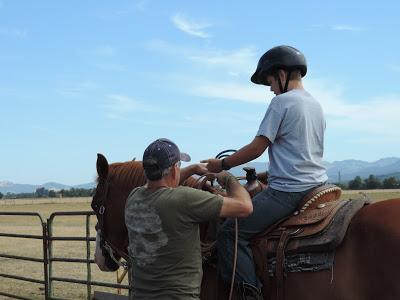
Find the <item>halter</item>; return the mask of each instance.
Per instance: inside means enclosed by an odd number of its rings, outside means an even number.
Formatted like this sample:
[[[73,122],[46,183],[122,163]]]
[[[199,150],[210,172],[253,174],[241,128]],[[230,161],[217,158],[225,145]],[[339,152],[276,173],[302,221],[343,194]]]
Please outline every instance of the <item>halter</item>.
[[[105,200],[108,194],[109,184],[108,180],[99,178],[99,182],[98,186],[104,183],[104,192],[101,194],[105,196],[96,197],[98,198],[95,201],[96,192],[93,198],[91,205],[96,214],[98,222],[96,226],[96,229],[100,236],[100,247],[103,253],[103,255],[108,254],[113,261],[118,265],[126,270],[130,265],[130,261],[128,257],[116,247],[106,240],[106,235],[104,229],[104,220],[105,216],[104,214],[106,210],[105,204]],[[116,253],[120,256],[125,259],[125,263],[115,258],[114,253]]]

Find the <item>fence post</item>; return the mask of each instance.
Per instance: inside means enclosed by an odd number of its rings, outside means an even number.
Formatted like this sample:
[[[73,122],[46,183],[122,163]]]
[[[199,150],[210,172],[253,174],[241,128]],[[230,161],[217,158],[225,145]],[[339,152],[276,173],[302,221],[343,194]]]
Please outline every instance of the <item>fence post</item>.
[[[44,267],[45,287],[45,300],[49,299],[49,288],[48,283],[49,285],[48,268],[48,242],[47,238],[48,234],[47,229],[47,223],[42,222],[43,236],[43,251],[44,263]]]

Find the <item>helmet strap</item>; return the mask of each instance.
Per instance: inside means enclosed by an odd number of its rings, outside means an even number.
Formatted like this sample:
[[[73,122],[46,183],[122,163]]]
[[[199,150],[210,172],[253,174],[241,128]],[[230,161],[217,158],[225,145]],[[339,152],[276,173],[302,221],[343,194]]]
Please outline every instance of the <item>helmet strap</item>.
[[[292,72],[290,69],[287,74],[287,76],[284,89],[282,93],[283,93],[287,92],[288,86],[290,79],[290,77]]]
[[[285,93],[283,91],[283,86],[281,81],[280,76],[278,76],[278,80],[279,86],[281,93]]]

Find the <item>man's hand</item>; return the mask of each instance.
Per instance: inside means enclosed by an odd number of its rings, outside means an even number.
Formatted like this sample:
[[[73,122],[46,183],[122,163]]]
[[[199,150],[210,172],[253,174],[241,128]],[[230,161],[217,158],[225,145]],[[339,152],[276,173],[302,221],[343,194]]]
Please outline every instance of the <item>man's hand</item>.
[[[186,167],[180,169],[180,183],[182,183],[189,177],[195,174],[200,176],[205,174],[209,173],[208,169],[206,168],[206,164],[202,163],[197,163],[199,164],[192,164]]]
[[[193,164],[192,166],[193,170],[193,174],[195,174],[201,176],[205,174],[210,173],[208,169],[207,170],[207,165],[204,163],[199,163],[197,164]]]
[[[218,182],[221,187],[225,188],[225,185],[227,180],[230,176],[234,177],[233,175],[228,172],[224,171],[223,171],[219,173],[214,174],[216,175],[215,176]]]
[[[206,167],[207,168],[209,172],[214,173],[218,173],[222,171],[222,164],[220,159],[208,159],[206,160],[202,160],[201,163],[205,163],[207,164]]]

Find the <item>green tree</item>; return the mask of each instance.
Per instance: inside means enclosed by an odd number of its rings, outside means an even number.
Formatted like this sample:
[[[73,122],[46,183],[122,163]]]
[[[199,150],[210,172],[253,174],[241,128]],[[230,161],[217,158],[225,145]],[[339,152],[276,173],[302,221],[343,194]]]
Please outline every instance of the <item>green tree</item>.
[[[356,176],[353,180],[350,180],[348,184],[348,188],[351,190],[356,190],[361,189],[363,188],[363,184],[362,180],[360,176]]]
[[[381,187],[381,183],[380,180],[373,175],[371,173],[368,178],[364,180],[365,184],[365,187],[368,189],[377,189]]]
[[[400,184],[400,182],[395,178],[397,177],[388,177],[390,178],[386,178],[383,180],[382,187],[386,189],[390,189],[399,188]]]
[[[344,190],[348,189],[348,185],[346,183],[342,182],[337,182],[333,183],[333,184],[339,187],[343,190]]]
[[[48,196],[48,193],[49,191],[43,187],[39,188],[37,188],[35,192],[35,196],[39,198],[46,197]]]
[[[54,190],[50,190],[48,193],[48,197],[55,198],[56,196],[56,192]]]
[[[0,199],[2,199],[4,195],[0,192]]]

